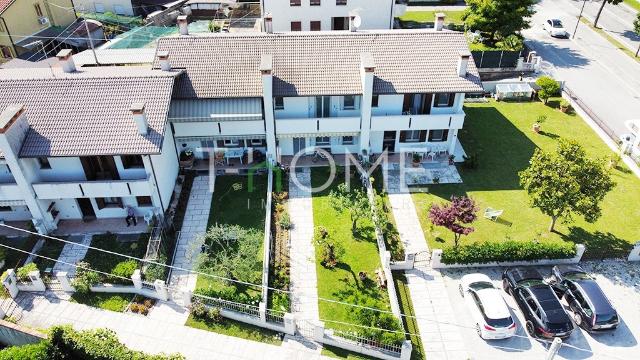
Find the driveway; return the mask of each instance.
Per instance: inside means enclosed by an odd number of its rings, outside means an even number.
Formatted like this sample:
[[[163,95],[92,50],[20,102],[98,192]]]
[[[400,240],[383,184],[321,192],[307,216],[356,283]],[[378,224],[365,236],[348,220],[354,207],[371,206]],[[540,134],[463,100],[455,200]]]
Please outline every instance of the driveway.
[[[593,273],[603,290],[619,313],[622,321],[618,329],[612,332],[597,334],[590,334],[581,329],[576,329],[562,347],[556,359],[630,359],[637,358],[640,351],[640,265],[621,261],[605,261],[603,262],[589,262],[581,264],[585,270]],[[544,359],[548,344],[528,337],[523,327],[524,319],[515,302],[507,293],[501,292],[518,321],[517,337],[504,340],[484,341],[477,336],[471,315],[458,291],[459,279],[465,274],[479,272],[487,274],[498,288],[501,288],[501,268],[490,268],[488,269],[451,269],[442,271],[446,288],[468,351],[472,359]],[[540,267],[541,274],[550,274],[550,267]]]

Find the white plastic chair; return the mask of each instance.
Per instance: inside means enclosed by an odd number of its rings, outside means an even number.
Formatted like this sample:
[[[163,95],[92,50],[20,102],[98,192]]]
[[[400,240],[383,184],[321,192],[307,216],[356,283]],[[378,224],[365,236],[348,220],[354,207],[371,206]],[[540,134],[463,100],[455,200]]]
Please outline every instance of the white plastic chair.
[[[484,213],[484,217],[493,221],[496,221],[500,215],[501,216],[503,214],[504,210],[497,210],[489,207],[489,208],[486,209]]]
[[[153,211],[148,211],[144,216],[144,220],[148,226],[149,225],[150,225],[153,220],[154,215]]]

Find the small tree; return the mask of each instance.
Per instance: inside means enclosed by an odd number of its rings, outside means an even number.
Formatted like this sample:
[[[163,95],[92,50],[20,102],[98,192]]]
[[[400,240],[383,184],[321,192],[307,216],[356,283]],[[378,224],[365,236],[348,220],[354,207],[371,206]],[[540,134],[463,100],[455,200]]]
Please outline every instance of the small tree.
[[[623,2],[625,0],[601,0],[602,2],[595,19],[594,22],[594,27],[597,27],[598,22],[605,6],[608,3],[612,5],[617,5]]]
[[[546,105],[549,98],[558,94],[560,90],[560,86],[558,82],[552,78],[548,76],[542,76],[536,80],[536,84],[541,88],[538,92],[538,96]]]
[[[466,0],[467,8],[463,16],[465,24],[465,29],[473,31],[478,30],[484,34],[489,43],[494,44],[498,41],[530,27],[529,19],[534,13],[531,9],[536,0],[494,0],[490,1],[482,0]]]
[[[452,196],[449,204],[443,205],[433,204],[429,211],[429,218],[434,225],[445,227],[454,233],[454,247],[458,247],[461,236],[471,234],[475,229],[466,225],[470,224],[477,219],[477,214],[478,209],[474,200],[466,196],[458,197]]]
[[[362,218],[369,216],[371,212],[371,208],[366,194],[364,190],[359,188],[350,190],[345,183],[343,183],[338,185],[337,190],[332,190],[330,194],[330,202],[332,207],[339,212],[348,211],[349,213],[352,224],[352,232],[355,232],[357,227],[357,221]]]
[[[601,210],[599,204],[605,196],[615,185],[603,163],[587,158],[584,149],[575,141],[560,140],[556,153],[552,154],[536,149],[530,161],[530,166],[519,173],[520,183],[530,196],[532,205],[538,208],[546,215],[552,217],[549,231],[553,231],[557,220],[562,219],[568,222],[574,213],[582,215],[587,222],[594,222],[601,216]]]
[[[322,251],[322,259],[321,264],[328,268],[334,268],[343,256],[345,251],[341,244],[333,240],[329,234],[326,228],[322,226],[319,226],[314,229],[314,241],[317,245],[321,247]]]
[[[634,31],[639,37],[640,35],[640,13],[638,13],[636,18],[634,21]],[[640,52],[640,44],[635,54],[635,57],[638,57],[638,55]]]

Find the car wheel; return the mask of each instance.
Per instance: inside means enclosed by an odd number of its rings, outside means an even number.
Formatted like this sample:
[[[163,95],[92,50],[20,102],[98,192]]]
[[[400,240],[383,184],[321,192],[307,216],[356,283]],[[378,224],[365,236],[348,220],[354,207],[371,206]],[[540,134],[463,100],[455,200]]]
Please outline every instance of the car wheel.
[[[535,332],[534,326],[532,322],[531,321],[527,321],[525,325],[525,328],[528,335],[535,338],[536,337]]]
[[[481,329],[479,325],[479,324],[476,323],[475,328],[476,326],[476,331],[479,337],[482,338],[482,334]]]
[[[505,292],[509,293],[509,287],[510,289],[507,279],[503,279],[502,283],[503,289]]]
[[[464,297],[464,293],[462,285],[458,285],[460,286],[458,287],[461,297]]]
[[[573,312],[573,319],[577,326],[581,326],[583,322],[582,316],[578,313],[577,312]]]

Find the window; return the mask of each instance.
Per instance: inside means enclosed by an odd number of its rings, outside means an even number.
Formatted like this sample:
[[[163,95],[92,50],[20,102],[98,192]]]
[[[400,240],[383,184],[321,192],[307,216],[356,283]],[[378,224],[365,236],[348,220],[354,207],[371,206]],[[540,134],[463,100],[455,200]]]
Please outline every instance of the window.
[[[261,139],[251,139],[250,144],[253,146],[264,146],[264,141]]]
[[[372,98],[372,102],[371,106],[374,108],[377,108],[379,105],[379,95],[373,95]]]
[[[6,28],[4,26],[4,22],[2,21],[0,21],[0,32],[6,32]]]
[[[43,15],[43,13],[40,4],[36,3],[34,6],[36,14],[38,17],[42,17]]]
[[[11,49],[9,46],[1,45],[0,46],[0,57],[7,59],[12,58],[13,58]]]
[[[137,196],[136,199],[138,206],[143,207],[148,207],[152,206],[152,198],[149,196]]]
[[[348,95],[343,97],[343,110],[346,110],[355,109],[355,96],[351,95]]]
[[[320,6],[321,4],[321,0],[310,0],[310,6]]]
[[[144,165],[143,160],[141,155],[123,155],[125,156],[121,156],[122,163],[124,169],[135,168],[144,168]]]
[[[426,138],[426,130],[410,130],[408,131],[401,131],[400,134],[400,142],[424,142]]]
[[[291,24],[291,31],[302,31],[301,26],[301,22],[299,21],[292,21]]]
[[[274,104],[275,111],[276,110],[283,110],[284,108],[284,101],[283,97],[275,97]]]
[[[453,103],[455,99],[455,94],[453,93],[440,93],[435,95],[435,101],[434,106],[437,107],[449,107],[453,106]]]
[[[321,29],[321,21],[311,21],[310,24],[310,30],[313,31],[320,31]]]
[[[354,137],[352,136],[343,136],[342,139],[342,144],[345,145],[353,145],[354,143]]]
[[[235,146],[239,145],[239,141],[237,140],[229,140],[227,139],[223,141],[224,146]]]
[[[12,211],[12,210],[11,206],[0,206],[0,212],[3,212]]]
[[[347,0],[336,0],[336,5],[339,6],[347,5]]]
[[[51,169],[51,166],[48,160],[48,158],[44,157],[38,157],[37,160],[41,169]]]
[[[290,6],[301,6],[301,0],[290,0]]]
[[[447,141],[448,135],[448,129],[444,129],[440,130],[430,130],[429,133],[429,137],[428,141],[433,142],[443,142]]]
[[[316,137],[316,146],[325,146],[330,145],[330,137],[324,136],[326,137]]]
[[[106,197],[102,198],[96,198],[95,200],[99,210],[100,209],[101,209],[109,207],[110,208],[114,208],[116,207],[123,208],[123,206],[121,198],[117,197]]]

